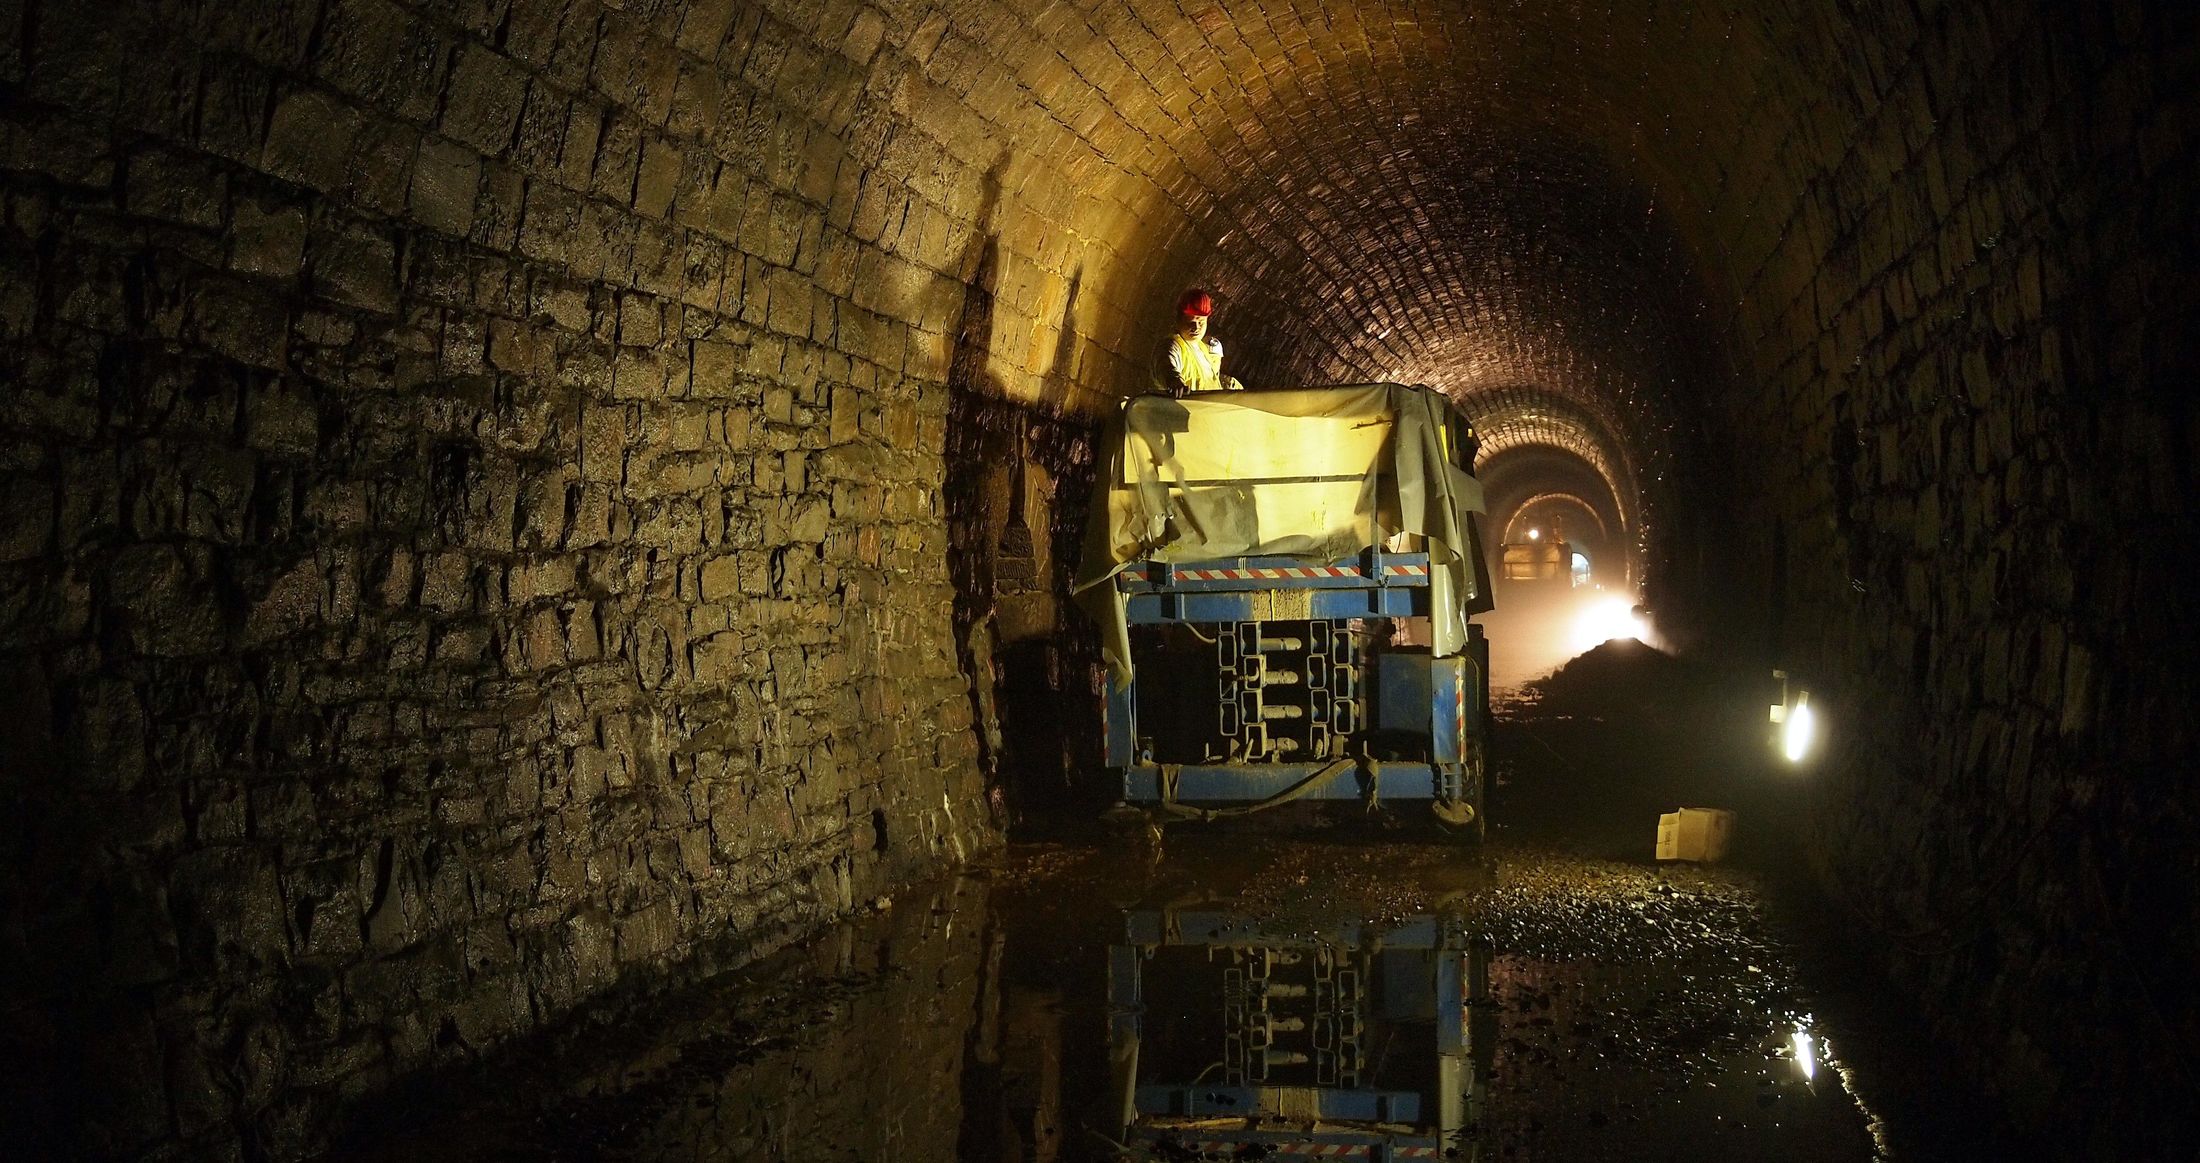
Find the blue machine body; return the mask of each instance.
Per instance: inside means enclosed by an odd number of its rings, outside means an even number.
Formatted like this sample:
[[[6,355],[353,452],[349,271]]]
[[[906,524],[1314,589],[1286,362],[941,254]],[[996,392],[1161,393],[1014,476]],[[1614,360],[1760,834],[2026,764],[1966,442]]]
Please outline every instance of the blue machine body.
[[[1184,404],[1148,398],[1128,404],[1121,465],[1110,469],[1092,520],[1115,522],[1089,569],[1112,586],[1129,655],[1106,694],[1105,761],[1120,781],[1124,804],[1169,818],[1233,815],[1299,800],[1432,803],[1438,818],[1481,834],[1486,760],[1488,645],[1469,615],[1490,608],[1488,575],[1473,514],[1480,501],[1471,476],[1477,441],[1467,420],[1434,388],[1380,385],[1337,390],[1360,412],[1324,410],[1320,390],[1284,391],[1266,406],[1252,393],[1208,393]],[[1364,546],[1347,557],[1260,555],[1209,558],[1203,546],[1287,546],[1297,544]],[[1265,441],[1244,456],[1230,453],[1232,439]],[[1339,535],[1339,511],[1350,512],[1350,536]],[[1304,463],[1308,476],[1282,475]]]
[[[1424,648],[1368,644],[1357,629],[1365,620],[1427,617],[1431,593],[1427,554],[1370,552],[1325,564],[1285,557],[1253,557],[1194,563],[1140,562],[1117,576],[1131,626],[1193,626],[1216,647],[1215,746],[1204,762],[1164,762],[1140,728],[1141,681],[1108,690],[1106,762],[1120,774],[1123,800],[1130,805],[1244,805],[1289,792],[1293,800],[1439,801],[1471,804],[1478,818],[1482,799],[1479,763],[1487,721],[1487,642],[1473,626],[1465,652],[1437,658]],[[1289,723],[1312,737],[1293,756],[1268,737],[1266,716],[1278,714],[1269,694],[1278,675],[1290,677]]]

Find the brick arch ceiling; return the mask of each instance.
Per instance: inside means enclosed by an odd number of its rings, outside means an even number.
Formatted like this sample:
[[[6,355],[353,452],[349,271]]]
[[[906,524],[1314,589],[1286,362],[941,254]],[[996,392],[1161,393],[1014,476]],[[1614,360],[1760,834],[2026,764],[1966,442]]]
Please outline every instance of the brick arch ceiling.
[[[995,360],[1034,378],[1048,353],[1076,347],[1079,394],[1095,400],[1136,388],[1177,288],[1196,281],[1217,289],[1239,371],[1257,383],[1389,378],[1440,383],[1475,411],[1486,393],[1530,383],[1594,422],[1532,439],[1569,446],[1594,431],[1589,458],[1645,522],[1670,488],[1685,488],[1707,409],[1737,359],[1706,339],[1737,285],[1755,280],[1780,233],[1734,232],[1703,209],[1749,206],[1780,165],[1816,156],[1810,110],[1784,111],[1801,145],[1738,132],[1768,99],[1769,68],[1811,70],[1790,56],[1839,33],[1807,5],[1772,20],[1756,4],[1678,12],[1638,4],[1405,2],[1385,6],[1227,3],[1063,3],[1021,13],[974,0],[949,6],[941,29],[912,9],[905,30],[927,46],[921,85],[893,91],[896,107],[922,115],[926,86],[948,89],[985,121],[974,136],[942,130],[963,162],[964,193],[981,167],[1006,170],[1001,221],[1010,302],[1034,316],[1027,334],[995,338]]]
[[[1571,493],[1553,491],[1534,494],[1514,507],[1503,528],[1504,539],[1508,544],[1517,538],[1519,524],[1528,514],[1540,506],[1552,510],[1573,509],[1587,516],[1600,553],[1612,540],[1612,532],[1594,501]],[[1570,537],[1578,543],[1587,534],[1570,533]]]
[[[1485,483],[1494,485],[1499,478],[1491,475],[1493,467],[1531,449],[1576,461],[1605,486],[1604,498],[1617,521],[1613,543],[1627,547],[1631,569],[1640,570],[1645,531],[1640,488],[1633,464],[1612,429],[1571,399],[1528,385],[1513,385],[1474,394],[1467,399],[1483,443],[1478,463],[1483,469]],[[1563,484],[1539,461],[1515,467],[1548,488]],[[1493,492],[1491,519],[1506,520],[1505,500]]]
[[[1568,447],[1599,468],[1633,525],[1658,504],[1640,491],[1678,460],[1675,433],[1701,430],[1700,401],[1719,373],[1696,324],[1702,300],[1644,200],[1620,181],[1551,141],[1506,141],[1433,124],[1377,167],[1322,168],[1353,152],[1338,145],[1314,148],[1264,189],[1207,266],[1220,287],[1242,286],[1230,330],[1240,352],[1239,374],[1256,383],[1383,379],[1437,383],[1458,398],[1497,447],[1524,440]],[[1262,233],[1287,237],[1264,254],[1256,253]]]
[[[1377,6],[1152,0],[1012,7],[989,0],[887,6],[883,29],[845,11],[780,0],[768,5],[788,27],[895,49],[875,60],[860,109],[845,119],[853,160],[900,177],[920,201],[974,207],[982,173],[1006,166],[1006,206],[990,216],[1029,271],[1015,289],[1020,306],[1057,306],[1072,269],[1092,272],[1074,323],[1101,352],[1140,363],[1177,287],[1204,274],[1241,298],[1269,294],[1258,332],[1288,347],[1297,369],[1349,366],[1433,370],[1432,344],[1461,342],[1474,300],[1540,294],[1577,306],[1673,307],[1692,315],[1769,279],[1766,260],[1800,223],[1765,208],[1844,150],[1837,133],[1911,51],[1919,32],[1903,5],[1876,5],[1845,18],[1811,2],[1690,6],[1411,0]],[[1504,330],[1472,340],[1486,352],[1538,345],[1531,328],[1600,323],[1593,310],[1578,319],[1520,313]],[[1594,358],[1593,335],[1560,334],[1544,345],[1569,357]],[[1136,381],[1088,373],[1085,386],[1105,394]],[[1489,280],[1491,254],[1518,268],[1508,286]],[[1437,249],[1382,244],[1433,236]],[[1014,365],[1022,348],[995,352]]]

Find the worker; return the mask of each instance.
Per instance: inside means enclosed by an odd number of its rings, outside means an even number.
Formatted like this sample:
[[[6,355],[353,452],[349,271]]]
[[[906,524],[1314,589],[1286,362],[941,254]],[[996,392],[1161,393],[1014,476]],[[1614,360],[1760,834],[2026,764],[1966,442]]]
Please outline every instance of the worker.
[[[1178,328],[1164,349],[1157,371],[1157,381],[1163,391],[1172,396],[1181,397],[1194,392],[1242,389],[1243,385],[1234,378],[1220,374],[1224,350],[1219,340],[1207,336],[1208,321],[1213,311],[1212,298],[1204,289],[1194,288],[1185,292],[1178,302]]]

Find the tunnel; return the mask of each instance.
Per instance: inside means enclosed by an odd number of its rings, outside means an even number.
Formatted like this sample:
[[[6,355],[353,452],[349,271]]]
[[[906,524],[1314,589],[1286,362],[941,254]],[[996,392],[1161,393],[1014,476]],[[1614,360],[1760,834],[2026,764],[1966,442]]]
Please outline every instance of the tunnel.
[[[1102,811],[1100,640],[1069,595],[1108,419],[1151,386],[1182,290],[1208,289],[1230,372],[1251,387],[1426,383],[1475,421],[1487,535],[1555,519],[1675,656],[1809,687],[1828,739],[1792,826],[1802,875],[1870,939],[1865,965],[2014,1133],[2057,1157],[2151,1156],[2189,1138],[2200,873],[2193,616],[2196,26],[2182,3],[1979,0],[335,0],[0,0],[0,682],[8,1137],[46,1158],[315,1158],[361,1111],[589,1010],[753,964],[1019,838]]]

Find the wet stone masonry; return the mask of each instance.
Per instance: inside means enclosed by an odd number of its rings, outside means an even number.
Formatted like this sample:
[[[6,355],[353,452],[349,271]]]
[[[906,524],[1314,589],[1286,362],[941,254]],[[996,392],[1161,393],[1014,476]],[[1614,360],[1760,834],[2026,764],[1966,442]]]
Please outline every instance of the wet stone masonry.
[[[1765,392],[1730,422],[1803,454],[1751,465],[1786,540],[1781,662],[1817,687],[1835,734],[1808,824],[1826,885],[1861,923],[1939,1035],[2031,1135],[2073,1155],[2174,1154],[2194,1144],[2184,1059],[2200,1023],[2188,985],[2200,810],[2186,775],[2196,748],[2190,584],[2200,426],[2188,387],[2194,371],[2193,84],[2200,48],[2189,19],[2130,5],[2036,12],[2020,5],[1947,6],[1913,22],[1891,21],[1869,53],[1876,83],[1830,99],[1802,133],[1736,125],[1737,133],[1789,134],[1802,197],[1759,197],[1731,226],[1765,260],[1742,278],[1736,327],[1758,359]],[[1844,49],[1832,28],[1795,46],[1798,61]]]
[[[463,1060],[619,984],[749,958],[998,837],[979,778],[938,533],[948,335],[962,289],[946,220],[802,147],[826,112],[749,85],[779,66],[792,33],[734,5],[296,3],[31,6],[8,0],[0,20],[0,671],[13,704],[4,724],[6,1051],[13,1142],[112,1156],[289,1157],[310,1150],[352,1104],[404,1075]]]

